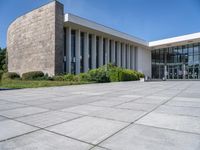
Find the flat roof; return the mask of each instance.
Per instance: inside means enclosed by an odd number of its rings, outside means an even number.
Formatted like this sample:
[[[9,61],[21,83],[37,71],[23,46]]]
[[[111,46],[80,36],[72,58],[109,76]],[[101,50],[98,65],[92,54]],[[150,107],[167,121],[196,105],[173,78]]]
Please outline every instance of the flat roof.
[[[180,36],[169,38],[164,39],[155,41],[149,42],[149,47],[154,47],[158,46],[171,44],[175,43],[186,42],[191,43],[194,41],[192,40],[200,39],[200,32],[197,33],[189,34],[181,36]]]
[[[127,40],[137,43],[144,46],[148,46],[149,43],[148,42],[144,40],[122,32],[116,30],[97,23],[80,17],[69,13],[65,14],[65,22],[71,22],[75,24],[81,25],[91,29],[95,30],[108,34],[121,38]]]
[[[195,40],[200,40],[200,32],[186,35],[169,38],[149,42],[134,36],[124,33],[103,25],[89,20],[72,14],[68,13],[66,14],[65,15],[65,22],[69,22],[83,26],[94,30],[98,31],[114,36],[127,40],[131,41],[138,44],[149,47],[154,47],[167,46],[171,46],[171,44],[182,43],[190,43],[194,41]]]

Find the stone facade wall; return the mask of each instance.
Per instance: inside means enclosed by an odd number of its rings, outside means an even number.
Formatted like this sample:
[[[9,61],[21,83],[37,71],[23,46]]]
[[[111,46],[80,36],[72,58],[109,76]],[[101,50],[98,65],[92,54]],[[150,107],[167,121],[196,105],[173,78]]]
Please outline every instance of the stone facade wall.
[[[63,52],[64,46],[63,28],[64,18],[63,5],[55,1],[50,3],[32,11],[18,18],[9,26],[7,36],[8,63],[8,72],[16,72],[20,74],[31,71],[42,71],[51,75],[62,72],[63,70]]]

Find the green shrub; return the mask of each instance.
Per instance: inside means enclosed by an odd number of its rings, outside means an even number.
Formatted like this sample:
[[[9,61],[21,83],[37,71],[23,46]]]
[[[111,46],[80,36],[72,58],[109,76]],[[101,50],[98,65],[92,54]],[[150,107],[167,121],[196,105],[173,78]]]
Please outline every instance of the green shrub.
[[[0,70],[0,81],[2,77],[2,76],[4,72],[3,70]]]
[[[134,73],[134,71],[126,69],[123,69],[122,73],[121,71],[120,74],[120,79],[118,80],[123,81],[132,81],[139,80],[139,79],[138,75]]]
[[[80,81],[87,81],[91,80],[89,73],[81,73],[77,76],[79,76]]]
[[[44,73],[41,71],[34,71],[30,72],[24,73],[22,75],[22,79],[25,80],[35,80],[42,79],[44,77]]]
[[[53,76],[52,79],[54,81],[64,81],[64,76],[62,75],[55,75],[57,76]]]
[[[5,72],[7,73],[3,73],[2,78],[2,80],[13,79],[20,79],[20,78],[19,74],[18,74],[14,72]]]
[[[139,72],[137,72],[139,76],[139,78],[144,78],[145,76],[143,73]]]
[[[63,76],[63,79],[66,81],[74,81],[74,76],[76,75],[71,74],[67,74]]]
[[[110,68],[108,71],[110,81],[112,82],[116,82],[121,81],[120,79],[120,75],[123,70],[122,68],[114,67],[115,68]]]
[[[101,68],[91,70],[88,72],[90,77],[90,80],[93,81],[100,82],[98,83],[110,82],[109,75],[108,77],[108,72],[106,70],[105,66],[104,66],[100,67]]]

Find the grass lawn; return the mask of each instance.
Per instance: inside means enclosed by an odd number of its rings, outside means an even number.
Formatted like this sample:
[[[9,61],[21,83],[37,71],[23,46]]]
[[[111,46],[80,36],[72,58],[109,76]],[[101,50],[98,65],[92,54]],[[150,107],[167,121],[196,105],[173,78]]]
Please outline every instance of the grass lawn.
[[[42,80],[34,81],[36,80],[32,81],[18,80],[7,80],[5,81],[1,81],[0,84],[0,88],[9,88],[13,89],[28,88],[33,88],[44,87],[59,86],[74,85],[83,84],[87,84],[92,82],[82,82],[84,81],[78,82],[62,81],[54,81]]]

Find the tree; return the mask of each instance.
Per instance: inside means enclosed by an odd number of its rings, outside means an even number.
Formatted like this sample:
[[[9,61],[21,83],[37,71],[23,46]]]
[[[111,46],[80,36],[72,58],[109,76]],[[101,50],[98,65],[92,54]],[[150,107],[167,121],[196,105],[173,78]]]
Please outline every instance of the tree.
[[[7,55],[6,48],[2,49],[0,47],[0,70],[7,71]]]

